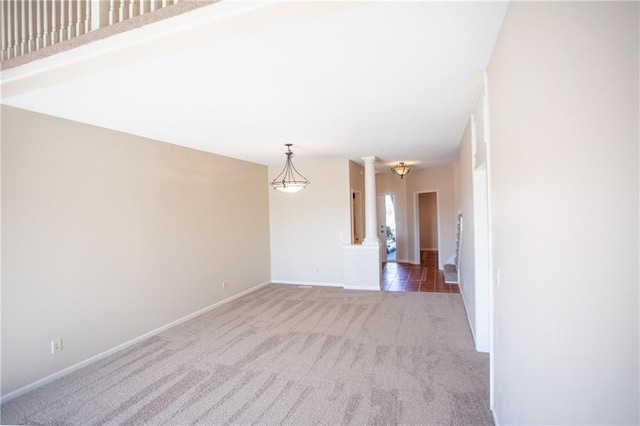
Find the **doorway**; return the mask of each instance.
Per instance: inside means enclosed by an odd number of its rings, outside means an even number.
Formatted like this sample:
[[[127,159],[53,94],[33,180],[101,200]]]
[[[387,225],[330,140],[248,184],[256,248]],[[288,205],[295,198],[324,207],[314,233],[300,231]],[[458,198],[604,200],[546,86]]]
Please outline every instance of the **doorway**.
[[[419,262],[424,252],[436,252],[440,255],[439,246],[440,239],[439,232],[438,201],[437,191],[428,191],[415,194],[416,222],[415,236],[416,254]],[[441,268],[439,259],[437,267]]]
[[[364,218],[363,220],[362,199],[362,195],[360,191],[356,190],[352,190],[351,205],[351,244],[361,244],[363,239],[363,226]]]
[[[396,239],[397,235],[396,218],[395,194],[385,194],[377,197],[377,206],[379,233],[380,242],[382,246],[382,255],[383,261],[392,262],[397,262],[397,248]]]

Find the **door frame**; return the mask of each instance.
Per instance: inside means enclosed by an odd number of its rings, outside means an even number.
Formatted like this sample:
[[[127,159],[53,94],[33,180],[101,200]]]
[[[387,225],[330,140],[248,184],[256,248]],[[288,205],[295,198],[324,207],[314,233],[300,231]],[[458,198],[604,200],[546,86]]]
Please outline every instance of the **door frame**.
[[[415,252],[414,264],[418,265],[421,263],[420,244],[420,220],[419,197],[420,194],[431,193],[435,193],[436,199],[436,218],[437,222],[438,250],[438,268],[443,270],[443,260],[441,254],[441,230],[440,209],[439,196],[437,188],[432,190],[424,190],[413,192],[414,216],[414,254]]]
[[[395,263],[401,262],[398,256],[398,198],[397,193],[393,192],[382,192],[380,193],[376,193],[376,219],[378,219],[378,197],[383,197],[383,199],[388,195],[392,197],[392,201],[394,206],[395,220],[395,225],[396,251],[395,260],[389,261]],[[381,247],[384,251],[384,253],[381,252],[381,258],[384,258],[384,262],[389,262],[387,256],[386,235],[386,231],[383,239],[378,235],[380,241]],[[380,223],[377,222],[378,232],[380,232]]]
[[[364,215],[362,199],[362,191],[354,189],[351,189],[351,196],[350,205],[351,215],[350,219],[351,223],[351,244],[362,244],[364,237],[364,229],[363,224],[365,219]],[[360,241],[356,242],[355,239],[356,235],[355,234],[357,231]],[[356,217],[356,221],[354,225],[354,217]],[[354,209],[354,203],[355,205],[355,212]]]

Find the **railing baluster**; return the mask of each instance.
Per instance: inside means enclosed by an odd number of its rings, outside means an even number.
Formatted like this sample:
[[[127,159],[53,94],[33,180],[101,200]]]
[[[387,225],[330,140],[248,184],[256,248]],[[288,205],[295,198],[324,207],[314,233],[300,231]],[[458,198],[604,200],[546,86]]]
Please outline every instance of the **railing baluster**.
[[[13,3],[14,21],[14,26],[13,24],[14,32],[14,57],[18,56],[19,52],[19,46],[20,42],[19,37],[19,17],[17,0],[14,0],[10,3]]]
[[[75,5],[74,0],[68,0],[68,11],[67,34],[67,38],[70,39],[76,36],[75,31],[76,23],[74,19]]]
[[[86,0],[85,3],[85,15],[84,28],[84,32],[87,33],[93,30],[92,7],[92,0]]]
[[[43,47],[46,47],[48,44],[49,32],[48,34],[49,28],[49,15],[48,2],[44,0],[43,1],[43,13],[44,17],[43,36],[42,43],[43,41]]]
[[[103,15],[102,7],[102,3],[98,0],[87,0],[87,17],[88,25],[85,30],[88,32],[96,30],[101,27],[103,19],[107,21],[109,15],[108,6],[105,12],[106,16]]]
[[[19,6],[19,0],[11,0],[14,15],[13,30],[13,57],[16,57],[20,55],[20,28],[19,13],[20,15]]]
[[[82,27],[82,6],[83,2],[80,0],[76,0],[76,8],[77,6],[76,13],[76,36],[78,36],[84,33]]]
[[[13,10],[11,7],[11,0],[7,1],[7,55],[10,59],[12,57],[13,43]]]
[[[181,0],[108,0],[51,0],[0,0],[0,62],[59,43],[69,40],[86,33],[108,25],[112,25],[177,3]]]
[[[124,10],[125,0],[119,0],[120,4],[118,20],[118,22],[122,22],[124,19],[124,14],[125,8]]]
[[[11,11],[10,2],[6,2],[6,7],[7,5],[6,12],[6,44],[7,42],[6,48],[6,52],[7,58],[10,58],[10,53],[12,40],[11,35],[12,31],[11,22],[12,18],[11,17]]]
[[[51,23],[51,45],[55,44],[57,41],[57,26],[56,5],[56,0],[52,0],[52,4]]]
[[[25,27],[24,22],[24,4],[21,0],[16,2],[17,17],[16,24],[16,36],[17,42],[16,49],[17,47],[16,56],[21,56],[24,52],[24,45],[26,37],[26,33],[24,31]]]
[[[5,12],[5,3],[0,1],[0,56],[0,60],[4,60],[7,59],[5,50],[6,48],[6,39],[5,30],[7,26]]]
[[[11,57],[12,36],[11,15],[11,11],[10,2],[6,2],[7,7],[6,10],[6,20],[7,24],[6,33],[6,53],[7,59]]]
[[[20,24],[20,56],[27,52],[26,47],[27,36],[26,25],[26,0],[22,0],[21,3]]]
[[[115,20],[114,18],[115,0],[110,0],[109,19],[109,25],[113,25]]]
[[[66,24],[67,34],[67,39],[71,39],[75,36],[74,32],[75,24],[74,26],[73,13],[74,9],[73,4],[73,0],[67,0],[68,2],[67,9],[68,7],[68,19]]]
[[[59,41],[61,42],[65,40],[66,38],[66,32],[65,27],[66,27],[65,23],[66,19],[65,8],[66,0],[60,0],[60,15],[59,19],[60,23],[59,34]]]
[[[29,36],[27,44],[28,53],[34,50],[34,27],[33,4],[33,0],[28,0],[28,25],[29,23],[28,32]]]
[[[11,58],[12,38],[12,28],[11,7],[11,2],[7,2],[7,45],[6,50],[7,58]]]
[[[3,16],[3,27],[2,32],[4,41],[3,54],[5,59],[9,59],[10,57],[11,35],[10,37],[11,29],[10,23],[11,19],[10,8],[9,2],[0,2],[2,6]]]
[[[74,4],[74,0],[65,0],[67,3],[67,15],[66,26],[67,40],[68,40],[74,37],[75,23],[73,17],[74,9],[75,11]]]
[[[20,56],[27,52],[27,39],[26,12],[26,3],[24,0],[20,0],[15,2],[18,15],[16,26],[17,49],[16,56]]]
[[[42,26],[41,7],[41,0],[35,0],[36,2],[36,30],[35,49],[37,50],[44,46],[42,46],[42,31],[41,24]]]

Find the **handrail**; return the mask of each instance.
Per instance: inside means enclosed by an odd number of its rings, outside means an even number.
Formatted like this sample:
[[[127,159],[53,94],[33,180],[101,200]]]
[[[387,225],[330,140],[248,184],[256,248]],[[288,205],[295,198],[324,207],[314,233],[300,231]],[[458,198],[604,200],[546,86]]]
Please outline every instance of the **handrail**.
[[[161,9],[170,5],[177,3],[182,0],[0,0],[0,63],[74,38],[83,34]]]

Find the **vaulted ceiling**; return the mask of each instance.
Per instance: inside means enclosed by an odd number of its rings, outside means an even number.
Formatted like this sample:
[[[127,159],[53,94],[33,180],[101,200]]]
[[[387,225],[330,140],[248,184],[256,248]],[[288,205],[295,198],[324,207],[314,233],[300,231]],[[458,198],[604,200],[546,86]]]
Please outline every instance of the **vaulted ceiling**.
[[[291,143],[298,158],[337,157],[360,161],[361,156],[378,156],[380,168],[403,160],[419,168],[455,161],[463,129],[481,90],[484,71],[490,58],[509,3],[503,2],[253,2],[224,0],[218,3],[2,72],[2,103],[55,116],[266,165],[282,165],[286,143]]]

